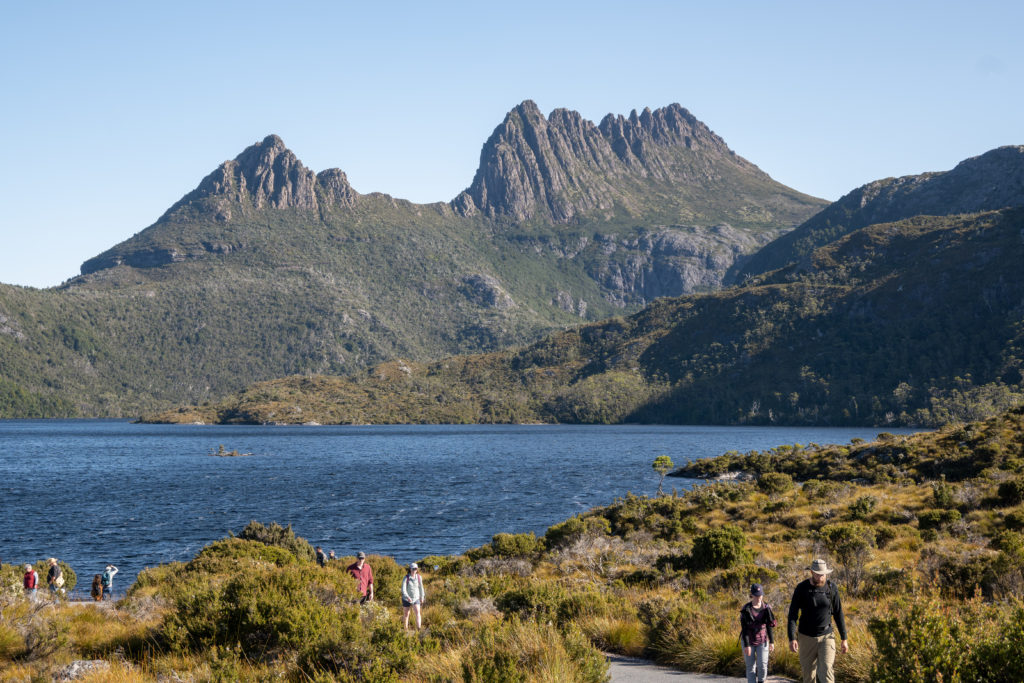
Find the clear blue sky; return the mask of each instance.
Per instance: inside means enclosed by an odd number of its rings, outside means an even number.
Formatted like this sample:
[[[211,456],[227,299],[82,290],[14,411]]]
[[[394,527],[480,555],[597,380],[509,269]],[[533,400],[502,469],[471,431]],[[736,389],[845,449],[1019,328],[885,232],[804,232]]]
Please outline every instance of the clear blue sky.
[[[148,226],[217,165],[274,132],[314,171],[339,166],[359,192],[381,191],[418,202],[449,200],[470,184],[483,142],[515,104],[533,98],[545,113],[564,106],[596,122],[604,115],[679,102],[723,137],[730,147],[783,183],[829,200],[876,178],[942,170],[997,146],[1024,143],[1024,46],[1022,2],[661,2],[646,0],[607,2],[278,2],[48,2],[0,4],[0,131],[4,137],[0,181],[0,283],[49,287],[77,274],[80,263]]]

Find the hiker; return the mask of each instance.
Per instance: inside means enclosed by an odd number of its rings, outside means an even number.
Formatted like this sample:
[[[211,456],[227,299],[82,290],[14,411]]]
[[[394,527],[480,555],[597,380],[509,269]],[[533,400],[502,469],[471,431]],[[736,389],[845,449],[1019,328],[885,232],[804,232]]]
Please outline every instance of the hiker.
[[[103,582],[103,574],[95,574],[91,585],[90,596],[97,602],[102,600],[104,592]]]
[[[101,576],[102,588],[102,597],[106,599],[112,599],[113,593],[113,578],[119,571],[117,567],[111,564],[107,564]]]
[[[24,569],[23,585],[25,593],[29,598],[33,600],[36,598],[38,585],[38,574],[33,568],[31,564],[25,564]]]
[[[358,580],[358,588],[359,592],[362,596],[360,604],[373,600],[374,593],[373,576],[372,568],[366,562],[366,556],[364,552],[360,551],[357,555],[357,560],[346,569],[352,576]]]
[[[741,640],[746,671],[747,683],[763,683],[767,677],[769,654],[774,651],[774,628],[777,622],[771,607],[764,600],[763,585],[754,583],[749,591],[751,600],[744,605],[740,612]]]
[[[337,559],[334,550],[330,550],[328,556],[328,562],[333,562]]]
[[[796,586],[789,609],[787,628],[791,651],[799,654],[804,683],[834,683],[834,664],[836,645],[831,623],[834,618],[840,637],[842,654],[849,651],[844,614],[837,586],[827,577],[833,571],[824,559],[815,559],[807,569],[811,572],[810,577]]]
[[[316,558],[316,562],[321,568],[326,566],[326,556],[321,546],[316,546],[315,549]]]
[[[56,596],[64,593],[63,587],[65,583],[62,570],[59,565],[57,559],[52,557],[48,559],[49,567],[47,578],[51,595]]]
[[[401,589],[401,602],[404,612],[404,629],[408,631],[410,611],[414,609],[416,617],[416,629],[421,630],[421,606],[425,600],[425,593],[421,576],[419,575],[417,563],[411,563],[408,567],[407,573],[402,582]]]

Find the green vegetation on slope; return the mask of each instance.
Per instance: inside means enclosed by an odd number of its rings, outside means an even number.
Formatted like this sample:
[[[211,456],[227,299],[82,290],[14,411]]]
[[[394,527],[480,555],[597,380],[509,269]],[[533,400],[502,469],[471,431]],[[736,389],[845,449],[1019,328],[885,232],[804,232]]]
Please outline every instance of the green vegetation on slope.
[[[937,424],[986,416],[1021,402],[1024,361],[1024,283],[1019,266],[1024,260],[1024,209],[964,216],[916,218],[862,229],[814,253],[806,270],[784,269],[723,292],[657,301],[639,313],[554,334],[518,351],[456,357],[429,364],[393,362],[352,378],[295,377],[258,384],[224,401],[147,417],[158,421],[374,423],[415,422],[622,422],[753,424]]]

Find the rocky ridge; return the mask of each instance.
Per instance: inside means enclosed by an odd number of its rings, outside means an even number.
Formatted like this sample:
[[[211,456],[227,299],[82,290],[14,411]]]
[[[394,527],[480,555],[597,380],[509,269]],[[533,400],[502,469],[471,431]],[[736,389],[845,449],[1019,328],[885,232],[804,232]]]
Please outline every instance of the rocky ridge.
[[[949,171],[883,179],[866,184],[850,192],[791,232],[780,237],[752,257],[738,272],[738,279],[767,272],[804,259],[816,248],[863,227],[880,223],[896,221],[920,215],[952,215],[994,210],[1024,205],[1024,146],[1004,146],[965,160]]]
[[[453,207],[463,215],[483,214],[489,217],[521,221],[537,219],[565,224],[587,217],[610,219],[617,207],[631,214],[641,213],[636,186],[628,181],[644,180],[709,188],[722,184],[724,166],[762,181],[773,182],[760,169],[731,151],[723,140],[678,103],[652,111],[647,107],[639,114],[634,110],[629,117],[608,115],[597,125],[585,119],[577,112],[556,108],[547,120],[534,102],[527,100],[513,109],[484,145],[478,170],[470,187],[453,201]]]

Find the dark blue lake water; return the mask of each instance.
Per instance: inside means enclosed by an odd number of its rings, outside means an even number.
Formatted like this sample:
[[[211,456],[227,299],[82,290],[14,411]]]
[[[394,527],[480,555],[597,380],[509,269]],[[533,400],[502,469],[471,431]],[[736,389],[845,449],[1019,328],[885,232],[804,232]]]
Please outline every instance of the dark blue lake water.
[[[734,450],[764,449],[786,443],[847,443],[853,437],[872,438],[881,430],[765,427],[573,426],[412,426],[250,427],[138,425],[108,420],[0,420],[0,559],[7,564],[58,556],[82,575],[99,572],[108,561],[120,566],[119,590],[128,586],[142,567],[191,558],[204,545],[242,528],[251,520],[292,524],[296,533],[343,556],[362,550],[408,562],[430,554],[452,554],[483,544],[498,532],[544,532],[548,526],[594,506],[607,504],[628,492],[654,494],[659,479],[650,466],[656,456],[667,453],[677,464]],[[230,458],[208,456],[220,444],[254,456]],[[667,486],[688,487],[692,482],[669,478]]]

